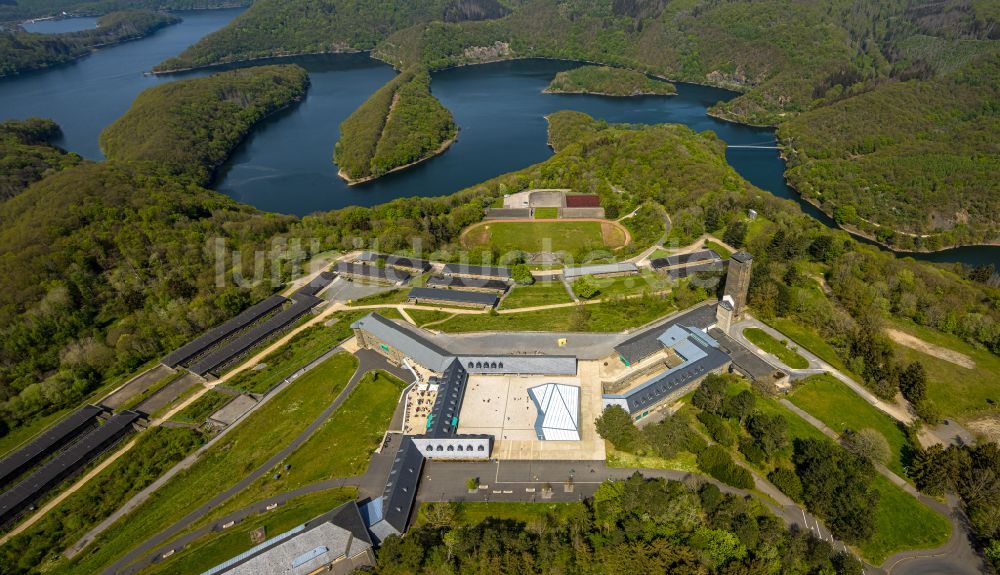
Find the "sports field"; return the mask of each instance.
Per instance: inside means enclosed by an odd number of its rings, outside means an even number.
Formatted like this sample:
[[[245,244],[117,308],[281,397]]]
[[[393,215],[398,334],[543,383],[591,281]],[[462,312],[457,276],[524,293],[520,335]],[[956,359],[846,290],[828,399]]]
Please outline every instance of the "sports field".
[[[625,245],[630,239],[628,232],[618,223],[607,221],[538,220],[534,221],[489,221],[476,224],[463,233],[462,242],[468,247],[491,247],[502,253],[517,250],[532,252],[553,252],[564,251],[574,253],[584,250],[614,249]]]

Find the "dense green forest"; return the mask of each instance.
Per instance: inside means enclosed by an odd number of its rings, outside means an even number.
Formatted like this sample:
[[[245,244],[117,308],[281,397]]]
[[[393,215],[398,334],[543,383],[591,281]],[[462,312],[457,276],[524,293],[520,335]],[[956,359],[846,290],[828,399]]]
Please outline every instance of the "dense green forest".
[[[1000,50],[940,79],[899,81],[881,88],[799,116],[780,127],[779,135],[789,160],[788,181],[806,198],[820,205],[842,224],[850,226],[895,247],[932,249],[959,243],[1000,240],[1000,139]]]
[[[547,88],[545,92],[558,93],[584,93],[614,96],[658,95],[671,95],[677,92],[673,84],[652,79],[638,71],[602,66],[583,66],[567,71],[558,73]]]
[[[457,130],[451,114],[430,92],[430,75],[425,71],[410,70],[402,73],[377,91],[340,125],[340,138],[335,147],[334,160],[340,167],[342,176],[352,182],[378,177],[392,170],[427,158],[437,153],[456,136]]]
[[[51,142],[59,136],[61,131],[58,125],[50,120],[34,118],[22,121],[7,121],[0,124],[0,202],[14,196],[30,184],[52,173],[79,164],[82,159],[76,154],[72,154],[53,146]]]
[[[426,22],[442,16],[446,2],[441,0],[258,0],[246,11],[224,28],[209,35],[177,56],[158,66],[153,70],[173,70],[271,56],[305,53],[320,53],[371,49],[376,43],[394,31],[421,22]]]
[[[997,241],[998,231],[987,215],[995,211],[997,172],[994,147],[996,82],[990,57],[1000,47],[1000,24],[995,3],[982,0],[949,0],[919,4],[905,0],[817,2],[770,0],[752,2],[621,0],[521,0],[497,9],[495,0],[464,0],[458,6],[381,0],[371,13],[392,12],[381,27],[369,23],[370,14],[355,14],[353,4],[343,0],[334,3],[341,18],[325,23],[320,0],[261,0],[230,26],[207,37],[162,67],[174,69],[276,54],[374,48],[373,55],[403,69],[417,64],[428,69],[514,58],[543,57],[574,59],[620,66],[673,79],[712,84],[743,93],[710,109],[718,117],[760,125],[783,125],[783,141],[791,160],[790,180],[808,198],[849,226],[896,249],[933,249],[960,243]],[[826,139],[830,132],[844,137]]]
[[[136,99],[127,113],[102,132],[100,142],[103,152],[110,159],[144,162],[151,167],[172,175],[186,175],[203,185],[210,183],[215,171],[243,139],[255,123],[272,113],[301,100],[308,86],[308,76],[302,68],[292,65],[280,65],[233,70],[208,77],[167,83],[144,91]]]
[[[166,70],[269,55],[378,47],[375,55],[401,67],[420,63],[430,68],[516,57],[558,57],[619,65],[678,79],[731,87],[748,93],[716,109],[720,115],[760,124],[777,124],[788,114],[800,112],[869,89],[883,79],[927,68],[924,53],[935,38],[950,38],[959,33],[979,39],[996,34],[995,15],[984,3],[946,2],[915,11],[903,0],[894,0],[861,6],[852,0],[823,3],[770,0],[755,2],[672,2],[569,0],[525,0],[510,4],[512,11],[501,18],[448,22],[439,3],[383,0],[367,13],[356,14],[354,3],[342,0],[332,3],[339,17],[335,20],[323,14],[320,0],[297,0],[293,3],[262,0],[226,28],[209,36],[162,66]],[[502,12],[488,9],[492,2],[483,2],[483,15],[500,16]],[[370,24],[371,17],[388,11],[380,26]],[[914,41],[916,34],[931,41]]]
[[[0,22],[11,21],[19,21],[28,19],[62,15],[63,11],[74,16],[84,16],[101,15],[116,11],[131,10],[183,10],[206,9],[243,6],[249,5],[252,0],[8,0],[0,3]]]
[[[20,28],[13,30],[0,29],[0,77],[18,74],[27,71],[40,69],[68,62],[90,53],[95,47],[111,45],[147,36],[162,28],[180,22],[180,18],[168,14],[144,11],[123,11],[111,13],[101,17],[96,28],[56,34],[43,34],[27,32]]]
[[[462,504],[434,503],[424,514],[426,522],[403,537],[392,536],[379,548],[377,573],[388,575],[423,573],[456,573],[482,575],[510,573],[621,575],[668,573],[674,575],[718,573],[766,573],[859,575],[863,565],[848,554],[836,553],[829,543],[813,536],[809,530],[790,531],[759,502],[722,491],[711,482],[693,486],[676,481],[645,479],[637,473],[627,480],[602,483],[592,500],[571,504],[528,522],[493,518],[469,525],[464,522]]]

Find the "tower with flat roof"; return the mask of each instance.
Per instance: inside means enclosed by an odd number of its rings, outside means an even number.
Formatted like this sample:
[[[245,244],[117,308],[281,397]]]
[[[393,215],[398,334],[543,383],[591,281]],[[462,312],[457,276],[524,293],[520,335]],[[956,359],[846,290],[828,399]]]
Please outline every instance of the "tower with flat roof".
[[[724,296],[732,299],[732,321],[737,322],[744,319],[747,295],[751,277],[752,255],[744,251],[733,253],[729,262],[724,292]]]

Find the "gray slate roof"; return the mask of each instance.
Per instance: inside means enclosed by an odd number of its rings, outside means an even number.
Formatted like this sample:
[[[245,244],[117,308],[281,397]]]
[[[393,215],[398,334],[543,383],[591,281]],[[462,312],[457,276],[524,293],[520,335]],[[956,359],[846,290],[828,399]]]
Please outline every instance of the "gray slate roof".
[[[342,275],[346,274],[393,282],[394,283],[408,280],[411,276],[407,272],[392,268],[382,268],[375,265],[338,262],[335,268],[336,272]]]
[[[495,293],[431,288],[412,288],[408,295],[408,299],[440,301],[479,305],[492,307],[496,305],[499,299]]]
[[[663,344],[657,339],[672,325],[692,326],[703,330],[714,324],[716,320],[715,305],[703,305],[679,315],[663,323],[656,324],[643,330],[614,348],[619,355],[631,364],[637,363],[663,349]]]
[[[165,365],[172,368],[187,362],[230,335],[246,327],[280,306],[287,300],[279,295],[273,295],[254,305],[232,318],[215,327],[208,330],[200,336],[167,355],[161,362]]]
[[[529,355],[461,355],[457,357],[462,365],[469,373],[478,374],[575,375],[577,370],[577,358],[573,356]]]
[[[393,346],[405,355],[426,368],[439,373],[444,372],[453,360],[454,356],[422,335],[418,330],[403,326],[376,313],[371,313],[352,324],[352,328],[359,328],[369,332],[377,338]]]

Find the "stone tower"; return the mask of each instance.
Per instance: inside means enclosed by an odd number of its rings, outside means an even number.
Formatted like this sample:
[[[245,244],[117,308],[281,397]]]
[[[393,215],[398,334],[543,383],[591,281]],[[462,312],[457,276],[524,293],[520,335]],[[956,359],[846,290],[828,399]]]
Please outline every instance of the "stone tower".
[[[747,295],[750,282],[753,256],[744,251],[740,251],[732,255],[729,262],[724,293],[724,297],[731,297],[733,310],[732,321],[737,322],[744,319]]]

